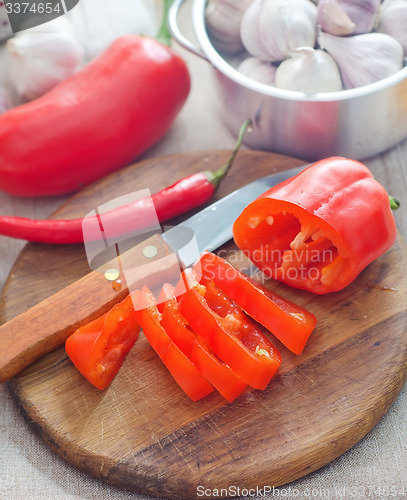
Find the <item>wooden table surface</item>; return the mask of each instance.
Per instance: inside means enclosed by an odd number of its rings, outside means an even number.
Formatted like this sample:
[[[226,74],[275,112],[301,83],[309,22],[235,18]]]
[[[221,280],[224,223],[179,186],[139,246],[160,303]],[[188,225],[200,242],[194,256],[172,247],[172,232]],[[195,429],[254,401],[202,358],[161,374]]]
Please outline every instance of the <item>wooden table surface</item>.
[[[299,498],[405,498],[407,494],[407,390],[406,385],[389,411],[378,425],[359,443],[333,463],[310,475],[283,488],[282,494]],[[0,498],[28,498],[46,500],[94,498],[124,499],[137,497],[104,484],[78,471],[53,454],[39,439],[18,412],[4,385],[0,387]],[[222,124],[220,106],[213,86],[212,71],[208,63],[176,47],[188,62],[192,76],[192,89],[189,100],[166,137],[142,157],[151,158],[170,153],[229,148],[233,147],[234,139]],[[400,233],[407,241],[407,144],[406,140],[390,150],[373,158],[363,160],[376,177],[402,204],[395,215]],[[39,218],[45,218],[68,197],[32,199],[20,199],[0,192],[0,213]],[[12,266],[25,242],[0,237],[0,290],[4,283]]]

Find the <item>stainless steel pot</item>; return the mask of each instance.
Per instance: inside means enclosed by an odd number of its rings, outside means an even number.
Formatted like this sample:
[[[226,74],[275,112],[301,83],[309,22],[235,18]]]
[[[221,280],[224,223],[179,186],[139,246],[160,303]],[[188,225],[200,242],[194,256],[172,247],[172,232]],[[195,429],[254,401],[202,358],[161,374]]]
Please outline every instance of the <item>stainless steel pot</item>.
[[[407,66],[393,76],[372,84],[354,89],[311,95],[279,89],[254,81],[240,73],[216,51],[208,35],[205,24],[205,11],[207,0],[193,0],[191,12],[193,27],[200,47],[195,46],[181,34],[177,21],[177,14],[185,0],[175,0],[169,14],[169,25],[174,38],[185,48],[210,62],[215,70],[217,84],[225,110],[224,117],[226,126],[236,135],[242,123],[247,117],[252,118],[254,125],[253,133],[247,135],[246,144],[250,147],[298,157],[311,161],[337,155],[355,159],[362,159],[379,153],[395,145],[407,136]]]

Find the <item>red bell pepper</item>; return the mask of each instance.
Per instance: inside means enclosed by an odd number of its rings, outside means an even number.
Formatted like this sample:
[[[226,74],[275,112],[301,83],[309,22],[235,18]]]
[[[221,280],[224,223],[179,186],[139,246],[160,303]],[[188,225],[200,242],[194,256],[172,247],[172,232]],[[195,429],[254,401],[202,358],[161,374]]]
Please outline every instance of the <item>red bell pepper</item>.
[[[115,377],[121,366],[125,357],[136,341],[140,331],[140,327],[137,322],[131,297],[127,296],[123,301],[116,305],[108,312],[78,329],[66,340],[65,347],[68,356],[79,371],[91,384],[100,389],[105,389]]]
[[[389,249],[395,241],[397,232],[394,216],[391,211],[388,195],[383,187],[374,179],[367,167],[360,162],[338,157],[323,159],[312,165],[296,176],[272,188],[248,205],[234,223],[233,232],[235,243],[259,268],[266,276],[277,279],[289,285],[319,294],[341,290],[354,280],[366,266]]]
[[[196,401],[206,396],[214,390],[214,388],[182,351],[173,341],[161,324],[161,313],[159,312],[155,298],[151,292],[147,287],[143,287],[143,289],[134,291],[131,295],[135,308],[135,312],[137,319],[143,330],[144,334],[152,348],[154,349],[177,383],[192,400]]]
[[[314,315],[305,309],[283,298],[240,272],[225,260],[212,253],[206,252],[201,255],[200,259],[196,264],[208,278],[213,280],[218,287],[241,307],[248,315],[261,324],[277,337],[283,344],[296,354],[301,354],[307,341],[315,326],[317,321]]]
[[[230,402],[234,400],[240,395],[247,385],[235,374],[231,368],[220,360],[201,340],[190,327],[180,312],[178,303],[175,294],[175,289],[169,284],[165,284],[158,299],[159,304],[159,308],[162,313],[161,325],[174,342],[193,363],[203,375],[218,391],[222,396]]]
[[[74,191],[128,164],[159,140],[168,130],[188,97],[190,89],[190,75],[186,64],[182,58],[172,50],[156,40],[143,36],[125,35],[117,39],[96,59],[38,99],[14,108],[0,116],[0,188],[10,194],[25,196],[55,195]]]
[[[180,311],[193,329],[206,345],[246,383],[251,386],[258,389],[265,389],[281,363],[281,356],[265,335],[249,320],[242,310],[217,287],[212,280],[207,279],[203,276],[199,283],[196,280],[196,275],[193,269],[187,269],[181,274],[187,289],[179,298]]]

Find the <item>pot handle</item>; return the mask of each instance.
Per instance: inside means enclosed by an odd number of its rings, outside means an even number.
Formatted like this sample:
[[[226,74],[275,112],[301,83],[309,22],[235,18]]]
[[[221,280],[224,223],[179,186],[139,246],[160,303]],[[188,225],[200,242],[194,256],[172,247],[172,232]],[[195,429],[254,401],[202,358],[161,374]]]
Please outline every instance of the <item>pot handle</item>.
[[[179,11],[181,7],[185,0],[175,0],[172,4],[169,10],[168,15],[168,26],[172,36],[173,36],[180,45],[189,51],[207,61],[208,60],[204,53],[185,37],[181,32],[179,28],[177,20]]]

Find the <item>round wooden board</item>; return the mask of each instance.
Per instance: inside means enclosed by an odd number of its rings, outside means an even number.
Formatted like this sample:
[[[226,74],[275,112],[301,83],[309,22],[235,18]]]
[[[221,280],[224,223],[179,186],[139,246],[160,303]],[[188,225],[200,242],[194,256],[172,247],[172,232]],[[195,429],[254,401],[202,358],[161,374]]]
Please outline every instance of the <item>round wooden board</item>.
[[[46,356],[8,383],[9,390],[26,419],[52,449],[69,462],[106,482],[141,493],[166,497],[195,498],[205,487],[218,497],[251,488],[282,485],[299,478],[327,464],[355,444],[375,425],[389,408],[405,381],[407,364],[407,325],[406,246],[400,236],[392,249],[373,263],[345,290],[331,295],[317,296],[268,281],[268,286],[312,311],[318,317],[318,324],[301,356],[295,356],[275,340],[283,359],[280,369],[265,391],[248,390],[230,405],[215,393],[194,404],[180,390],[142,335],[126,359],[117,377],[105,391],[99,391],[86,382],[73,366],[62,348]],[[1,321],[6,321],[85,274],[89,269],[82,245],[62,246],[28,244],[19,256],[5,286],[0,306]],[[192,172],[216,168],[225,163],[230,151],[211,151],[170,156],[145,161],[106,178],[75,196],[57,211],[55,218],[70,218],[84,215],[104,202],[145,187],[155,191]],[[302,164],[300,160],[272,154],[245,150],[240,152],[232,170],[217,194],[216,198],[262,175]],[[237,267],[245,265],[232,243],[221,249]]]

